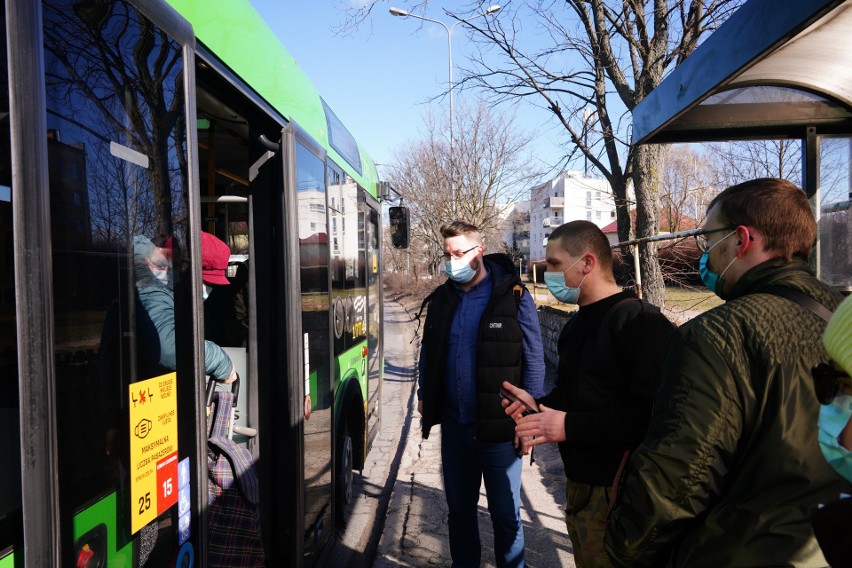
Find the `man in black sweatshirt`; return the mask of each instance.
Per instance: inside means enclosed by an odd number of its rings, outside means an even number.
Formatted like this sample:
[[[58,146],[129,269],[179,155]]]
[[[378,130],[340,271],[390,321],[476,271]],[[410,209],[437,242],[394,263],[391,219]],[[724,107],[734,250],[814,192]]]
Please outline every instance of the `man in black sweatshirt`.
[[[632,291],[622,291],[614,279],[610,246],[606,237],[595,224],[585,221],[572,221],[557,228],[548,238],[545,282],[556,299],[565,303],[578,305],[579,309],[562,330],[558,343],[559,360],[557,384],[553,391],[537,401],[520,388],[504,382],[504,387],[538,412],[524,417],[522,404],[516,402],[508,405],[505,411],[517,421],[516,433],[530,446],[558,441],[566,473],[566,521],[577,568],[611,567],[604,545],[607,511],[613,482],[631,450],[638,446],[647,430],[665,351],[673,326],[657,308],[638,299]]]

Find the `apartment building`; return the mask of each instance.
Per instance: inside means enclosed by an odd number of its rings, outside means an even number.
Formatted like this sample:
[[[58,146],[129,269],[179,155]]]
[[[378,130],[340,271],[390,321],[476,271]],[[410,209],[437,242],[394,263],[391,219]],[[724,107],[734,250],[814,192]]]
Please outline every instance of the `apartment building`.
[[[564,171],[556,178],[531,189],[529,234],[530,238],[529,258],[534,261],[544,259],[547,240],[553,229],[566,222],[574,220],[588,220],[602,228],[614,221],[616,214],[615,204],[609,184],[605,179],[585,178],[580,171]]]

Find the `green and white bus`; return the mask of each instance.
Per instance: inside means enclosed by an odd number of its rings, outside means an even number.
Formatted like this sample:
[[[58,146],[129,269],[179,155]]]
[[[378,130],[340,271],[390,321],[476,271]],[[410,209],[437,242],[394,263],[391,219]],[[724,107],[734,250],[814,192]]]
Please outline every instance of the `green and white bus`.
[[[260,530],[267,566],[297,566],[318,564],[352,496],[353,470],[361,469],[380,420],[382,381],[382,283],[380,182],[373,164],[247,0],[3,0],[0,112],[0,432],[0,566],[206,566],[208,493],[205,338],[227,352],[242,378],[233,441],[251,452],[258,473]],[[215,235],[231,248],[226,274],[231,285],[214,288],[205,302],[200,251],[202,231]],[[139,301],[147,261],[174,298],[164,311],[174,331],[164,338],[154,313]],[[159,251],[162,265],[143,255]]]

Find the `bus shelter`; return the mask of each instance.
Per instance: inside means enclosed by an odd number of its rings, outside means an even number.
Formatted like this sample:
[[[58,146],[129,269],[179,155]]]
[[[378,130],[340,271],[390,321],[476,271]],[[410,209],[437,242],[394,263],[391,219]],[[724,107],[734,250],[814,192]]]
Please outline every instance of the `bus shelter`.
[[[852,0],[749,0],[703,43],[635,108],[633,115],[633,138],[638,143],[664,143],[775,139],[797,139],[801,141],[802,185],[811,200],[820,229],[814,257],[815,268],[821,279],[846,292],[852,291],[852,217],[849,209],[852,192],[852,67],[848,63],[852,58]],[[821,184],[824,173],[821,159],[828,147],[843,152],[846,189],[842,197],[822,195]]]

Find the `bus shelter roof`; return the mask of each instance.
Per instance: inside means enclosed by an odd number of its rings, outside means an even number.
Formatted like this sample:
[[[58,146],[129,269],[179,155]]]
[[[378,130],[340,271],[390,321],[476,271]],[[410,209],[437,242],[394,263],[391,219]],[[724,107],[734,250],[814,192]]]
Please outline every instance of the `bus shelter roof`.
[[[675,69],[633,110],[633,138],[636,143],[660,143],[770,138],[803,138],[807,127],[814,127],[822,134],[852,134],[852,43],[852,0],[749,0],[699,46],[694,53]]]

